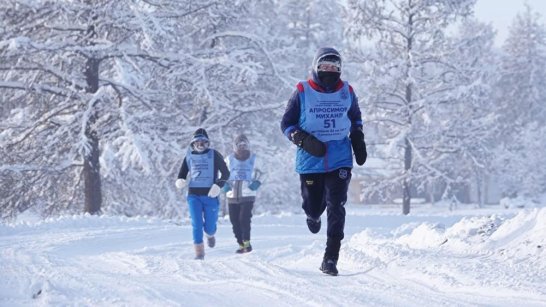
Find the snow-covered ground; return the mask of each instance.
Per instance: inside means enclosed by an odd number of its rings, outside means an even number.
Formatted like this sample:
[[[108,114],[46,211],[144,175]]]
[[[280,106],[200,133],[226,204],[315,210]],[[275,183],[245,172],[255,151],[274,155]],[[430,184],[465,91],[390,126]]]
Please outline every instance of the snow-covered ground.
[[[0,225],[0,306],[9,306],[267,306],[475,306],[479,305],[512,306],[546,306],[546,209],[507,209],[499,208],[448,210],[425,205],[414,208],[410,216],[402,216],[398,207],[360,207],[348,205],[346,229],[338,266],[341,275],[334,278],[318,271],[324,249],[325,226],[318,235],[309,234],[303,215],[257,216],[253,218],[253,253],[235,255],[236,244],[227,218],[220,220],[216,248],[206,250],[205,261],[193,260],[191,228],[186,220],[181,223],[142,218],[75,216],[36,222],[21,222],[10,225]]]

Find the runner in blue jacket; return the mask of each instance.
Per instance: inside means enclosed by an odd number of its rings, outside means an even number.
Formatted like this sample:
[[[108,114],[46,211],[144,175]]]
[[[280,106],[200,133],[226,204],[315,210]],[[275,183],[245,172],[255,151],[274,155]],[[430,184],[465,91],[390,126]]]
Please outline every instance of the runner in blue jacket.
[[[314,57],[311,76],[308,80],[299,82],[297,88],[289,99],[281,124],[281,129],[288,139],[298,146],[296,158],[296,172],[300,174],[301,190],[303,201],[302,207],[307,216],[307,224],[310,231],[317,234],[321,229],[321,214],[327,209],[327,239],[325,252],[320,269],[327,274],[338,275],[337,264],[341,243],[344,237],[345,205],[353,164],[353,151],[358,165],[364,165],[367,155],[362,126],[362,119],[357,97],[348,82],[341,80],[342,62],[339,52],[333,48],[320,48]]]

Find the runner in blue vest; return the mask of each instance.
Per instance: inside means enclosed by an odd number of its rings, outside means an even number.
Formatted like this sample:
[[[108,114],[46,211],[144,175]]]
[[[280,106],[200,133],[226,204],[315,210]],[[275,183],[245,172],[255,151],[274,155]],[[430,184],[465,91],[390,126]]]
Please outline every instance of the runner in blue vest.
[[[204,259],[205,251],[204,253],[203,232],[207,235],[207,243],[210,248],[215,246],[215,235],[217,227],[219,208],[218,196],[230,174],[228,169],[221,154],[215,150],[208,147],[210,143],[205,129],[199,128],[194,134],[190,143],[190,147],[181,167],[176,182],[176,187],[181,189],[188,185],[187,201],[192,222],[193,233],[192,231],[195,252],[196,254],[195,259]],[[190,173],[190,178],[186,177]],[[222,175],[218,178],[219,173]]]
[[[351,86],[340,78],[342,63],[340,53],[333,48],[319,48],[313,61],[311,77],[306,81],[299,82],[296,89],[289,100],[281,124],[281,128],[286,137],[298,146],[296,158],[296,172],[300,174],[301,190],[303,201],[302,207],[307,216],[306,220],[309,230],[313,233],[318,233],[321,227],[321,215],[327,209],[327,239],[325,252],[320,269],[326,274],[338,275],[337,264],[342,240],[344,236],[345,214],[345,205],[353,164],[353,151],[358,165],[363,165],[367,157],[362,126],[361,112],[358,103],[358,99]]]
[[[228,182],[224,187],[229,209],[229,215],[235,237],[240,247],[235,252],[240,254],[252,251],[252,247],[250,243],[251,222],[252,212],[256,196],[256,192],[261,184],[255,175],[258,170],[256,167],[256,155],[250,151],[250,144],[248,138],[243,134],[239,134],[234,141],[234,152],[226,157],[226,163],[230,171],[230,177]]]

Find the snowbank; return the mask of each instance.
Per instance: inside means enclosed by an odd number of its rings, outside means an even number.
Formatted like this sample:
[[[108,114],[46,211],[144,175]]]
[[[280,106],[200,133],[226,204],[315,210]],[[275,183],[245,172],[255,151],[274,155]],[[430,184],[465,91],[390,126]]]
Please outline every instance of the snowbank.
[[[464,217],[458,222],[449,227],[439,223],[429,223],[431,222],[405,224],[390,232],[392,237],[385,237],[366,230],[352,237],[350,243],[352,248],[365,250],[371,245],[381,245],[385,251],[387,246],[397,250],[401,253],[410,250],[426,250],[449,251],[460,256],[467,255],[487,255],[496,257],[504,261],[517,262],[530,261],[542,269],[546,269],[546,254],[544,250],[546,246],[546,208],[522,210],[513,217],[508,219],[497,215]],[[369,250],[365,251],[370,254]]]

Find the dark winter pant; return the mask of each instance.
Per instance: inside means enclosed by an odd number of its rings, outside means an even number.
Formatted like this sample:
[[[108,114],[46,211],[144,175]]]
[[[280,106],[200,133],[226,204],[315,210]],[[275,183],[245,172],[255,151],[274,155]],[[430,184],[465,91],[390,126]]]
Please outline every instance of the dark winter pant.
[[[253,202],[244,202],[242,203],[229,203],[229,216],[232,226],[235,237],[240,245],[242,245],[244,241],[250,241],[251,223],[252,212],[253,206]]]
[[[327,208],[327,242],[324,258],[337,261],[339,257],[339,253],[341,241],[344,237],[344,227],[346,214],[344,205],[346,202],[348,189],[351,177],[351,168],[342,168],[331,172],[325,173],[300,174],[301,190],[303,201],[302,207],[306,214],[314,219],[318,219]]]

